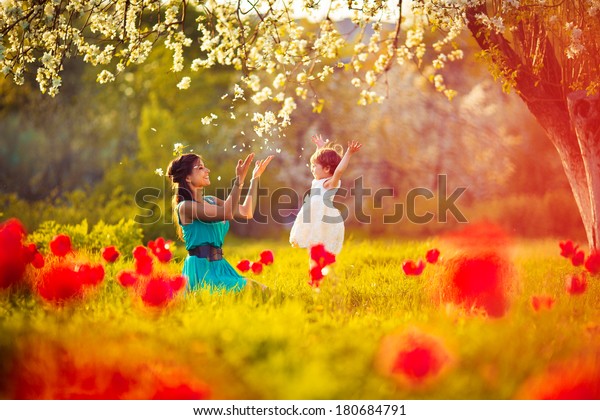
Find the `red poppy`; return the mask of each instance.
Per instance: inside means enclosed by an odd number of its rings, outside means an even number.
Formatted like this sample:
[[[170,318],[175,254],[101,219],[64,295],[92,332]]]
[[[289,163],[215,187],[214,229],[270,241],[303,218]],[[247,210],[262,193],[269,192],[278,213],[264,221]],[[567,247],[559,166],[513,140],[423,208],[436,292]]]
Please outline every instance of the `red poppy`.
[[[9,287],[20,283],[23,277],[27,264],[31,257],[29,249],[23,246],[22,241],[26,232],[18,219],[10,219],[0,225],[0,289]]]
[[[33,260],[31,261],[31,265],[36,268],[39,269],[44,267],[45,263],[44,256],[39,252],[35,254]]]
[[[258,275],[259,274],[263,271],[263,264],[262,264],[259,262],[253,262],[251,266],[251,270],[252,270],[254,274]]]
[[[270,250],[264,250],[264,251],[260,253],[260,262],[265,265],[269,265],[273,263],[274,261],[274,255],[272,251]]]
[[[138,245],[132,252],[134,259],[136,259],[136,260],[140,258],[147,257],[149,256],[147,248],[141,245]]]
[[[585,255],[583,251],[576,251],[574,255],[572,256],[571,261],[574,266],[579,266],[583,264],[584,263]]]
[[[135,260],[135,269],[138,274],[145,275],[151,275],[153,268],[153,262],[152,257],[148,254],[140,254]]]
[[[402,267],[403,270],[406,275],[420,275],[423,271],[425,267],[425,263],[421,260],[417,263],[411,260],[406,260],[408,261],[403,262]]]
[[[186,366],[179,366],[169,359],[165,360],[156,359],[147,348],[136,348],[134,357],[124,357],[130,349],[128,342],[116,341],[102,342],[101,346],[97,345],[99,341],[85,343],[84,347],[60,344],[55,340],[35,339],[24,337],[19,343],[24,349],[14,357],[13,363],[7,371],[7,380],[11,383],[8,398],[19,399],[87,400],[94,399],[106,400],[191,399],[208,399],[211,393],[210,387],[192,375]],[[106,354],[106,348],[120,351],[110,351]]]
[[[170,285],[173,291],[176,292],[182,289],[184,286],[186,282],[186,277],[182,275],[177,275],[170,280]]]
[[[600,399],[600,367],[597,352],[595,357],[573,359],[552,365],[541,373],[526,380],[517,392],[516,398],[531,400],[596,400]]]
[[[172,253],[171,251],[167,249],[163,249],[158,251],[154,254],[160,262],[165,263],[169,262],[172,258]]]
[[[169,282],[159,278],[152,278],[147,284],[141,296],[143,302],[148,306],[155,307],[165,306],[173,297],[173,290]]]
[[[587,287],[587,280],[584,271],[579,275],[573,275],[567,276],[566,283],[566,290],[569,294],[574,295],[582,294],[586,291]]]
[[[120,284],[125,287],[128,287],[133,285],[137,283],[138,279],[136,274],[135,272],[123,270],[117,274],[117,279]]]
[[[433,264],[437,262],[440,254],[440,251],[437,249],[431,249],[427,251],[426,256],[426,261],[431,264]]]
[[[104,260],[110,263],[112,263],[116,261],[120,255],[120,254],[115,246],[109,246],[104,248],[102,252],[102,256]]]
[[[208,387],[202,385],[194,387],[184,383],[174,386],[169,386],[161,383],[155,394],[149,399],[156,400],[205,400],[211,395]]]
[[[411,329],[404,332],[387,336],[382,341],[378,355],[377,363],[383,374],[391,376],[403,383],[410,385],[419,385],[437,378],[446,367],[450,365],[451,357],[450,353],[439,338],[425,333],[417,329]]]
[[[589,273],[593,275],[598,274],[600,271],[600,253],[598,252],[592,252],[588,257],[585,261],[585,262],[584,266]]]
[[[37,249],[37,246],[33,243],[29,243],[31,244],[25,245],[23,246],[23,250],[25,254],[25,259],[27,263],[32,263],[34,259],[36,254],[39,253]]]
[[[249,260],[245,259],[243,260],[241,260],[236,266],[241,272],[245,272],[249,271],[251,267],[251,263]]]
[[[40,296],[45,300],[55,303],[61,303],[68,300],[79,297],[83,295],[85,283],[83,281],[83,277],[71,267],[66,265],[58,265],[42,273],[37,284],[37,290]]]
[[[310,286],[318,288],[320,285],[324,277],[324,275],[322,271],[322,267],[321,267],[317,265],[312,268],[311,268],[309,272],[310,276],[310,279],[308,283]]]
[[[23,239],[26,235],[26,230],[20,220],[15,218],[11,218],[0,224],[0,230],[4,231],[10,234],[11,236]]]
[[[169,248],[170,248],[171,241],[165,241],[165,238],[160,237],[155,240],[148,242],[148,247],[152,253],[156,256],[159,261],[165,263],[170,261],[172,257],[172,253]]]
[[[336,258],[335,254],[328,252],[325,248],[323,244],[318,244],[311,247],[310,252],[310,256],[313,261],[319,266],[323,268],[336,262]]]
[[[438,278],[440,289],[438,294],[444,302],[451,302],[473,310],[484,310],[487,315],[494,317],[499,317],[505,314],[510,304],[510,296],[515,287],[514,269],[508,258],[495,251],[481,251],[477,253],[473,250],[471,254],[458,256],[446,261],[444,275]]]
[[[55,236],[49,244],[51,252],[58,257],[62,257],[72,251],[72,247],[71,240],[69,236],[65,234],[60,234]]]
[[[531,299],[531,304],[534,310],[537,312],[541,310],[547,309],[548,310],[552,308],[555,302],[555,300],[553,297],[544,295],[541,295],[537,296],[532,296]]]
[[[568,240],[563,242],[559,242],[559,245],[561,249],[561,251],[560,255],[566,258],[571,258],[575,253],[578,247],[578,246],[574,244],[571,240]]]
[[[96,285],[100,283],[104,278],[105,273],[104,268],[101,264],[96,265],[84,264],[75,268],[75,270],[80,276],[82,283],[88,285]]]

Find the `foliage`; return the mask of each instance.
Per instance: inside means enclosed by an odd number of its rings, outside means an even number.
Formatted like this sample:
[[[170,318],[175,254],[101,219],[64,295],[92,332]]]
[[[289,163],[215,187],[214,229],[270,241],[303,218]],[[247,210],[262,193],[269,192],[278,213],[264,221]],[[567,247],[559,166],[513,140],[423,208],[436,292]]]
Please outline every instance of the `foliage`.
[[[270,111],[253,113],[251,118],[259,135],[270,132],[275,125],[287,126],[297,100],[309,97],[314,107],[321,109],[323,101],[316,96],[313,88],[318,82],[328,80],[337,69],[344,69],[354,74],[352,84],[359,89],[360,104],[379,102],[383,97],[371,89],[394,63],[401,64],[412,61],[428,71],[428,80],[451,99],[456,93],[445,85],[443,72],[446,65],[464,57],[455,40],[470,24],[475,36],[491,38],[505,35],[520,40],[517,56],[528,59],[528,70],[538,75],[547,63],[545,55],[551,52],[558,58],[569,77],[565,89],[593,89],[597,79],[597,46],[592,36],[597,30],[598,2],[594,0],[577,7],[570,2],[552,1],[543,3],[514,1],[508,2],[477,0],[417,0],[410,2],[411,13],[403,20],[408,11],[400,2],[365,2],[358,7],[341,0],[322,2],[287,0],[273,3],[261,1],[247,5],[236,1],[170,1],[164,6],[159,0],[62,3],[17,2],[9,0],[2,9],[0,32],[3,36],[0,54],[3,74],[10,74],[17,84],[23,84],[26,72],[33,70],[42,91],[54,96],[62,85],[61,70],[65,57],[75,54],[91,65],[102,67],[96,79],[101,83],[111,82],[130,65],[145,63],[158,40],[163,40],[165,48],[172,52],[172,72],[181,74],[186,66],[185,51],[197,51],[189,67],[194,72],[217,66],[229,66],[243,73],[242,81],[230,95],[231,104],[248,96],[258,105],[266,101],[274,105]],[[536,41],[529,43],[523,33],[550,39],[550,44],[536,49]],[[499,73],[512,75],[518,63],[505,60]],[[185,74],[177,84],[178,89],[188,89],[192,78]],[[303,23],[297,19],[304,15],[317,24]],[[431,30],[438,38],[430,40],[426,36]],[[337,23],[349,16],[351,24]]]
[[[57,235],[61,233],[68,235],[70,237],[75,248],[95,253],[98,253],[102,248],[113,245],[125,255],[129,255],[131,252],[143,239],[142,230],[133,220],[127,220],[121,219],[117,224],[111,225],[101,221],[89,229],[87,220],[84,220],[80,223],[72,225],[64,224],[66,225],[59,224],[54,221],[46,221],[41,224],[38,229],[28,235],[28,240],[36,244],[38,248],[48,250],[47,247],[51,240]]]

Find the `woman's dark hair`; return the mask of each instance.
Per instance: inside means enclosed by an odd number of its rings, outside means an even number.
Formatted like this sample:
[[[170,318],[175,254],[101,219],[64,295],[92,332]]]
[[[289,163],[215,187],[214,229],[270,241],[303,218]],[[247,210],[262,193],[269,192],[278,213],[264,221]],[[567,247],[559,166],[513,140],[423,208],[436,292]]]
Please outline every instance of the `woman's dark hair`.
[[[312,163],[318,163],[324,168],[329,167],[330,174],[334,173],[342,158],[343,150],[342,145],[330,145],[323,147],[319,149],[311,156],[310,161]]]
[[[177,206],[181,201],[190,201],[194,199],[192,191],[189,188],[186,179],[187,176],[192,173],[195,165],[201,160],[201,156],[191,153],[182,155],[170,162],[170,163],[167,169],[167,176],[171,179],[173,186],[173,196],[172,200],[173,220],[176,226],[178,236],[183,240],[183,234],[178,215]]]

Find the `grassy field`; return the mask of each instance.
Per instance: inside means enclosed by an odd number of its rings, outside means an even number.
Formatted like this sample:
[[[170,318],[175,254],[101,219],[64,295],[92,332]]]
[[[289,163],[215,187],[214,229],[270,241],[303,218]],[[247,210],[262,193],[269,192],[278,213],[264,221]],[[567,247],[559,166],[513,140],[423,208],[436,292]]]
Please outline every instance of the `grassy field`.
[[[266,399],[485,399],[537,398],[549,395],[568,396],[577,386],[597,397],[600,360],[600,286],[596,277],[588,277],[588,288],[584,294],[571,295],[565,291],[565,277],[582,271],[559,256],[558,240],[518,241],[503,245],[506,313],[492,318],[474,306],[466,308],[447,302],[442,291],[457,255],[468,252],[453,243],[435,239],[419,242],[349,240],[318,291],[307,284],[308,258],[306,250],[292,249],[286,243],[233,240],[225,244],[226,258],[234,265],[243,258],[255,260],[263,249],[272,249],[276,261],[253,278],[269,287],[269,292],[249,291],[237,294],[211,294],[206,291],[181,294],[165,309],[148,309],[115,280],[116,272],[132,266],[132,259],[121,257],[114,265],[107,265],[104,281],[83,299],[60,307],[45,302],[26,290],[0,292],[0,386],[1,398],[169,398]],[[398,362],[412,342],[422,343],[431,352],[417,377],[403,374]],[[406,276],[401,267],[405,259],[419,260],[430,248],[438,248],[442,256],[436,264],[428,264],[420,276]],[[556,301],[550,309],[533,310],[531,296],[550,296]],[[180,272],[184,253],[180,246],[165,271]],[[99,255],[87,255],[91,260],[100,261]]]

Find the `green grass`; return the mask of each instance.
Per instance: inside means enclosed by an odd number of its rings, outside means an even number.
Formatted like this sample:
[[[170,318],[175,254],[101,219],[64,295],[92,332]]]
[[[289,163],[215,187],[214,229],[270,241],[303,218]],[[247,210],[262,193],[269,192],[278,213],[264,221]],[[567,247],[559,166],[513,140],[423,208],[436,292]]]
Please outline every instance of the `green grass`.
[[[401,398],[438,399],[513,399],[524,381],[558,363],[598,353],[600,341],[597,325],[600,313],[600,286],[597,278],[589,278],[589,289],[583,296],[569,296],[564,290],[565,276],[579,271],[559,256],[557,241],[519,241],[509,249],[517,283],[510,310],[505,316],[496,319],[465,315],[435,303],[432,284],[444,273],[444,262],[427,266],[422,276],[405,276],[400,265],[406,259],[422,259],[427,249],[437,246],[445,260],[458,252],[442,242],[347,241],[333,269],[318,292],[308,286],[308,251],[293,249],[280,242],[232,240],[225,244],[225,256],[233,265],[242,258],[256,260],[262,249],[273,249],[276,262],[253,278],[269,287],[269,293],[211,294],[205,290],[180,296],[167,310],[157,312],[145,309],[114,281],[114,274],[132,263],[121,260],[108,268],[104,283],[86,300],[58,309],[25,292],[0,295],[0,378],[0,396],[10,399],[16,386],[13,380],[15,369],[29,370],[34,384],[53,376],[51,364],[60,364],[60,353],[45,349],[62,349],[81,363],[165,365],[182,369],[186,374],[210,386],[212,398],[255,399],[397,399]],[[404,386],[376,369],[382,337],[413,326],[442,339],[453,355],[454,362],[443,375],[425,386]],[[557,298],[553,309],[535,313],[529,301],[535,294],[547,294]],[[179,246],[169,271],[181,271],[183,247]]]

